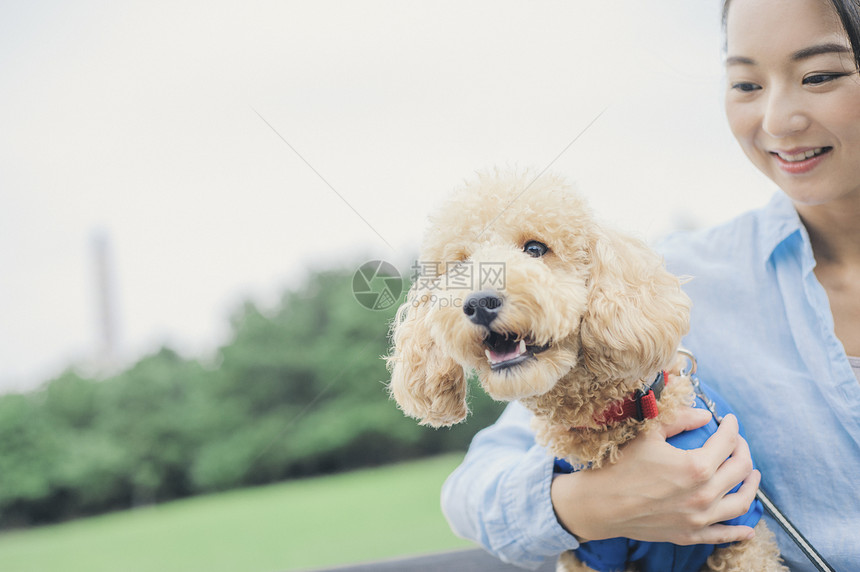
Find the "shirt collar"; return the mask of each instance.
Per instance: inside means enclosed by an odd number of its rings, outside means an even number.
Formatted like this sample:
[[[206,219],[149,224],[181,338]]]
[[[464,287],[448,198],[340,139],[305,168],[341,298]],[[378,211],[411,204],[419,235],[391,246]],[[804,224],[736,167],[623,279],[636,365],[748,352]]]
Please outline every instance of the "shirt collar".
[[[763,263],[768,263],[777,248],[793,236],[798,235],[799,241],[786,246],[800,248],[811,253],[811,246],[808,235],[792,202],[781,190],[775,194],[767,205],[762,211],[762,216],[760,220],[759,245]]]

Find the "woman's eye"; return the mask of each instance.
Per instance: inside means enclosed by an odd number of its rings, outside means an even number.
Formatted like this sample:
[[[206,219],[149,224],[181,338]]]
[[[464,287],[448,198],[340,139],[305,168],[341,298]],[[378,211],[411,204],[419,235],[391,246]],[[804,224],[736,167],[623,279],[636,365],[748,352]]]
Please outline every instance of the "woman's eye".
[[[532,240],[525,243],[523,250],[525,253],[535,258],[538,258],[546,254],[549,248],[544,244],[540,242]]]
[[[750,82],[736,82],[731,85],[732,89],[746,93],[756,91],[761,89],[761,86]]]
[[[803,85],[820,85],[834,80],[845,75],[846,74],[840,73],[825,73],[821,74],[814,74],[803,78]]]

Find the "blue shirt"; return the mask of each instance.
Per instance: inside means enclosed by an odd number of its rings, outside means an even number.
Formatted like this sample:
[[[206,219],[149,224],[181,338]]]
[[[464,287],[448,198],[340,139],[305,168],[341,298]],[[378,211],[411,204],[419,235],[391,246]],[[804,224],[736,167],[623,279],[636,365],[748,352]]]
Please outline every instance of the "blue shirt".
[[[753,456],[763,476],[762,487],[837,571],[860,570],[860,385],[836,336],[826,293],[812,272],[815,264],[808,235],[790,201],[781,192],[766,206],[713,229],[671,236],[661,247],[670,272],[692,278],[684,287],[693,300],[691,332],[683,343],[698,357],[699,377],[713,386],[732,405],[744,426]],[[447,479],[442,492],[442,507],[455,533],[475,541],[505,561],[533,569],[567,549],[577,548],[579,543],[556,522],[549,493],[554,461],[544,448],[536,445],[529,425],[531,414],[519,404],[511,404],[494,425],[477,434],[461,466]],[[765,516],[779,543],[785,562],[794,571],[813,572],[814,568],[774,521]]]

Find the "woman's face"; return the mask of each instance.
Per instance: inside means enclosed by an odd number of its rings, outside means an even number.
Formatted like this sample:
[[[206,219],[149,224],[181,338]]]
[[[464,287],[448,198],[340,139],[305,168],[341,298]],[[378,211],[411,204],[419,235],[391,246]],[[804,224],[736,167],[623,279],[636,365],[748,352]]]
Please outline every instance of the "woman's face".
[[[752,163],[777,184],[798,205],[843,204],[847,198],[856,207],[860,202],[860,82],[848,39],[833,9],[826,0],[731,0],[727,21],[727,84],[726,111],[731,130]]]

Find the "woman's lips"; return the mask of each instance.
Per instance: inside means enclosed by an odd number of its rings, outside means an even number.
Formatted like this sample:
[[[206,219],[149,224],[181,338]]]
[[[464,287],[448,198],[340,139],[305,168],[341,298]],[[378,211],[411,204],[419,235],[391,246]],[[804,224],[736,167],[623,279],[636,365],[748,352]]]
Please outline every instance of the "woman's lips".
[[[785,172],[793,175],[806,173],[810,171],[823,161],[826,156],[832,149],[832,147],[819,147],[817,148],[799,148],[788,150],[773,151],[771,154],[775,159],[779,167]]]

